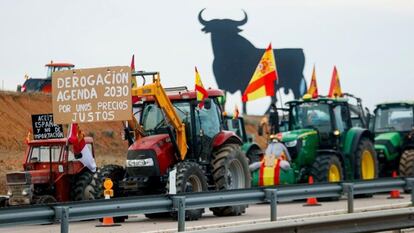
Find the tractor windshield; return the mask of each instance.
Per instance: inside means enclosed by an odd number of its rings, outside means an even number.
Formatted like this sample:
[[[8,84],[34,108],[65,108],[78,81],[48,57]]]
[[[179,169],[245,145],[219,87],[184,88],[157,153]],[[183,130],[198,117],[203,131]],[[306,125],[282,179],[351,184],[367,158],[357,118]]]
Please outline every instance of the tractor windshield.
[[[294,130],[306,128],[314,128],[321,132],[332,132],[332,127],[329,109],[330,109],[328,104],[313,102],[306,102],[296,105],[292,106],[290,118],[290,124],[291,130]]]
[[[52,73],[55,72],[60,71],[71,70],[72,67],[68,66],[48,66],[46,67],[47,71],[47,79],[51,79],[52,77]]]
[[[160,109],[156,103],[150,103],[145,105],[142,116],[142,124],[145,132],[151,134],[158,134],[157,130],[167,127],[169,124],[167,120]],[[182,122],[190,122],[190,102],[173,102],[173,105],[180,118]]]
[[[379,132],[398,131],[411,131],[414,123],[413,116],[413,110],[411,107],[399,106],[398,107],[382,108],[377,109],[375,115],[375,125],[374,130],[377,134]]]
[[[32,162],[30,163],[37,162],[49,162],[51,157],[52,161],[52,162],[56,162],[60,160],[61,153],[63,148],[63,146],[59,145],[55,145],[51,146],[35,146],[31,147],[28,158],[28,162]]]

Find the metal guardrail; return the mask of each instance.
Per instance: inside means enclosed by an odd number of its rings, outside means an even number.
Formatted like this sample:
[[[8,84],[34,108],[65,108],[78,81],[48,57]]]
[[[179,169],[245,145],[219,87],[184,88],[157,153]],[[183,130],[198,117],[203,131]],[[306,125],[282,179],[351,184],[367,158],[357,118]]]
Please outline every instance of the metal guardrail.
[[[61,222],[61,232],[67,233],[69,228],[69,221],[73,221],[100,218],[107,216],[122,216],[134,214],[160,213],[164,212],[177,211],[178,215],[178,231],[185,231],[185,209],[193,209],[206,208],[270,202],[270,221],[276,221],[277,217],[277,202],[299,200],[311,197],[315,197],[319,198],[328,197],[338,198],[345,194],[348,201],[348,213],[354,213],[353,199],[356,194],[370,194],[390,191],[396,189],[411,189],[411,201],[414,205],[414,178],[387,178],[377,180],[337,183],[315,184],[309,185],[305,184],[273,186],[247,189],[206,192],[171,195],[164,195],[142,196],[96,200],[92,201],[73,202],[45,205],[39,205],[23,207],[9,207],[0,209],[0,226],[14,226],[17,224],[43,224]]]
[[[321,217],[315,217],[300,219],[296,219],[262,223],[216,228],[218,229],[210,229],[189,231],[192,233],[262,233],[285,232],[306,233],[311,233],[315,232],[322,233],[329,233],[333,232],[337,233],[360,232],[374,232],[399,229],[410,228],[414,227],[413,214],[414,216],[414,208],[410,207],[411,208],[405,208],[389,210],[385,210],[364,212],[347,214],[333,215]]]

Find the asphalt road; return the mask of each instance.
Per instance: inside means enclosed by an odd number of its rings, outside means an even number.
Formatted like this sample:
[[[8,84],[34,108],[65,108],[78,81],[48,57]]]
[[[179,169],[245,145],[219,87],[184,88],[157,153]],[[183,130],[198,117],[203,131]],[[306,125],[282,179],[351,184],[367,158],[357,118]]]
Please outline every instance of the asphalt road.
[[[130,217],[127,221],[120,226],[108,228],[98,228],[94,226],[101,223],[97,221],[92,221],[72,222],[69,226],[69,231],[73,233],[93,233],[101,232],[105,233],[118,232],[124,233],[129,232],[173,232],[177,230],[177,222],[170,219],[162,219],[154,220],[148,219],[143,215],[135,215]],[[207,209],[202,218],[197,221],[190,221],[186,222],[186,230],[202,229],[219,227],[269,221],[270,217],[270,209],[268,204],[258,204],[254,205],[250,205],[245,214],[241,216],[227,217],[216,217]],[[347,204],[346,200],[331,202],[320,202],[322,206],[303,207],[304,202],[282,203],[278,204],[278,208],[277,212],[279,220],[315,216],[321,216],[345,212],[347,208]],[[371,198],[361,198],[355,200],[354,207],[356,211],[376,210],[390,208],[396,208],[410,204],[410,196],[404,194],[404,199],[387,199],[387,195],[383,194],[379,194]],[[54,224],[52,225],[31,225],[0,228],[0,232],[33,233],[60,232],[60,224]]]

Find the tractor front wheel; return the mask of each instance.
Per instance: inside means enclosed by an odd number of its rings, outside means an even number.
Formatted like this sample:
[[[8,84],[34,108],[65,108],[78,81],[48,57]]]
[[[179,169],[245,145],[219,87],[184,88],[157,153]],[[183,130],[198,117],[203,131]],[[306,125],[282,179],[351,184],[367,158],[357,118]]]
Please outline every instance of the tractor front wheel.
[[[123,180],[123,179],[125,175],[125,170],[122,166],[116,165],[105,165],[105,166],[101,168],[98,172],[98,178],[101,185],[101,190],[104,190],[103,189],[102,185],[106,178],[110,178],[112,180],[113,184],[114,197],[120,197],[121,195],[120,189],[119,186],[119,181]],[[119,217],[114,217],[114,222],[117,223],[125,222],[125,220],[129,217],[127,216],[117,216]],[[103,191],[101,191],[100,197],[103,197]],[[102,218],[98,220],[102,222]]]
[[[343,180],[343,174],[341,162],[337,156],[338,155],[318,155],[312,165],[311,172],[311,174],[316,182],[339,182]]]
[[[35,204],[49,204],[56,203],[57,201],[54,196],[48,195],[41,195],[43,196],[39,196],[35,197]]]
[[[102,185],[99,179],[98,180],[98,175],[88,170],[76,176],[71,189],[71,197],[72,201],[76,201],[91,200],[98,199],[102,194]]]
[[[400,162],[399,165],[399,172],[400,176],[405,177],[407,177],[414,176],[414,149],[408,149],[410,150],[405,150],[401,156]]]
[[[213,153],[212,165],[213,169],[212,173],[215,186],[217,190],[224,190],[237,189],[250,188],[251,182],[251,177],[248,165],[248,161],[246,156],[241,150],[239,145],[235,144],[225,144]],[[236,216],[240,215],[245,212],[247,205],[239,205],[237,206],[231,206],[210,208],[214,215],[219,216]]]
[[[355,178],[358,179],[365,180],[369,180],[378,178],[378,162],[373,144],[372,143],[368,138],[364,138],[360,140],[356,153],[355,158],[356,165],[355,170]]]
[[[260,162],[261,157],[263,154],[263,152],[258,148],[250,148],[252,149],[248,150],[247,154],[245,155],[247,155],[249,164],[252,164],[256,162]]]
[[[207,191],[208,187],[207,178],[203,171],[197,163],[191,162],[180,162],[174,167],[177,171],[176,180],[176,189],[177,193],[185,193],[200,192]],[[202,215],[204,213],[204,209],[196,209],[192,210],[185,210],[185,219],[190,221],[199,219]],[[173,218],[177,218],[176,212],[172,212]],[[167,188],[170,186],[167,184]]]

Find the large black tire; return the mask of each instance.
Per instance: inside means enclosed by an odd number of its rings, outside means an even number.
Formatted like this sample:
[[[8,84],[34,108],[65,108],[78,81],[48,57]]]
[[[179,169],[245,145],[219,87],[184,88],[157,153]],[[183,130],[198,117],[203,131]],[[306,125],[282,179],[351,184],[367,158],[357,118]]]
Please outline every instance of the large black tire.
[[[35,197],[35,204],[39,204],[43,205],[44,204],[49,204],[56,203],[57,201],[54,196],[48,195],[41,195],[43,196],[39,196]]]
[[[122,181],[125,175],[125,170],[122,166],[116,165],[104,165],[98,172],[98,176],[101,183],[102,183],[102,185],[106,178],[110,178],[112,180],[113,184],[114,197],[120,197],[122,193],[119,186],[119,182]]]
[[[93,200],[98,199],[101,197],[102,193],[102,185],[96,173],[93,173],[88,170],[87,170],[82,173],[76,176],[74,181],[73,182],[71,190],[71,200],[74,201]]]
[[[340,162],[339,158],[334,154],[330,155],[321,155],[317,156],[311,168],[311,174],[313,177],[315,182],[319,183],[328,182],[339,182],[343,180],[343,173],[341,161]]]
[[[343,180],[343,171],[341,162],[335,153],[331,155],[318,155],[312,165],[310,173],[316,183],[339,182]],[[336,201],[340,198],[330,197],[325,198],[318,198],[318,200],[325,201]]]
[[[216,190],[224,190],[237,189],[250,188],[251,182],[251,176],[248,165],[248,160],[244,153],[241,150],[239,145],[235,144],[225,144],[213,153],[212,165],[213,169],[212,173],[215,186],[216,186]],[[239,205],[237,206],[231,206],[210,208],[214,215],[219,216],[236,216],[240,215],[245,212],[247,205]]]
[[[106,178],[110,178],[111,179],[113,183],[113,187],[112,187],[114,194],[114,198],[122,196],[122,193],[119,186],[119,182],[124,178],[125,174],[125,170],[122,166],[116,165],[106,165],[97,171],[99,182],[101,183],[101,187],[102,191],[103,189],[102,185]],[[119,217],[114,217],[114,222],[116,223],[120,223],[125,222],[125,220],[129,217],[127,216],[117,216]],[[102,219],[99,219],[100,222],[102,222]],[[103,199],[103,192],[101,196]]]
[[[414,149],[408,149],[410,150],[405,150],[401,156],[399,164],[399,172],[400,176],[405,177],[410,177],[414,176]]]
[[[362,138],[359,143],[357,149],[355,156],[355,179],[368,180],[374,179],[378,178],[379,169],[378,168],[378,162],[377,155],[374,148],[373,143],[367,138]]]
[[[251,164],[255,163],[256,162],[260,162],[260,156],[264,154],[263,153],[259,148],[254,147],[252,148],[251,149],[247,151],[246,155],[248,159],[248,163]]]
[[[175,165],[175,169],[177,170],[176,181],[176,189],[177,193],[185,193],[200,192],[207,191],[208,187],[207,178],[204,171],[200,167],[197,163],[192,162],[188,162],[184,161],[186,162],[181,162]],[[196,209],[192,210],[185,210],[185,219],[188,221],[197,220],[201,217],[204,212],[204,209]],[[172,215],[175,220],[177,217],[177,213],[173,211]],[[167,181],[167,190],[169,185]]]

